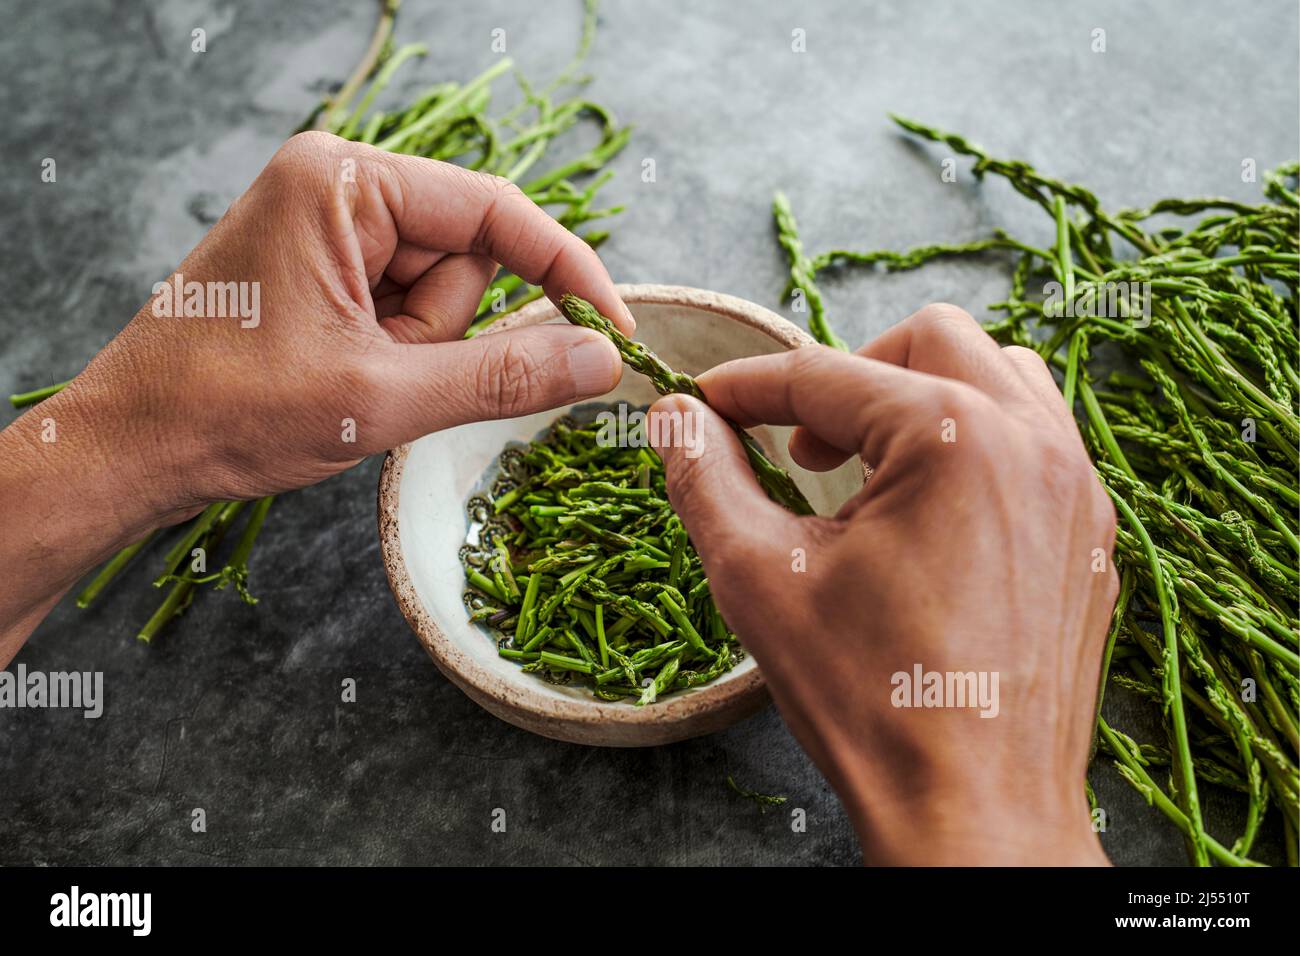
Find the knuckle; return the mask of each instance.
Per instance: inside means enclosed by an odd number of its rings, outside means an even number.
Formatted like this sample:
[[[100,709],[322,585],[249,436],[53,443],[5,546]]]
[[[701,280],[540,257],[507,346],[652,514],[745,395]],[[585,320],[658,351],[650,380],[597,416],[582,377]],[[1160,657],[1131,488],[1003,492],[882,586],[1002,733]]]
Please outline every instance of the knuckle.
[[[804,375],[813,373],[820,364],[825,349],[830,347],[811,345],[790,350],[786,353],[791,375]]]
[[[1003,346],[1002,352],[1009,358],[1018,363],[1034,366],[1041,366],[1046,368],[1046,364],[1041,355],[1033,349],[1018,345]]]
[[[963,382],[953,382],[946,403],[957,413],[970,418],[997,417],[998,407],[991,397],[978,389]]]
[[[972,316],[964,309],[954,304],[943,302],[937,302],[926,305],[914,314],[909,320],[920,330],[937,334],[942,334],[959,326],[978,325]]]
[[[1006,473],[1008,469],[1033,468],[1039,451],[1035,443],[1012,424],[994,399],[974,387],[958,381],[944,381],[932,389],[927,410],[914,427],[921,429],[924,440],[918,446],[937,467],[954,469],[968,476],[979,475],[988,481]]]
[[[949,381],[941,384],[932,394],[932,417],[941,422],[951,421],[958,429],[972,435],[987,432],[986,423],[999,421],[997,406],[991,398],[973,387],[961,382]],[[951,443],[955,446],[971,446],[969,442],[962,442],[959,438]]]
[[[786,374],[783,378],[784,386],[788,389],[795,385],[812,385],[822,380],[827,370],[827,357],[830,346],[810,345],[790,350],[785,353],[787,366]]]
[[[338,137],[322,131],[306,131],[294,135],[279,148],[265,168],[259,179],[277,193],[299,194],[305,189],[313,191],[320,189],[335,178],[330,173],[331,166],[339,162],[351,145]]]
[[[465,170],[463,172],[469,184],[487,194],[490,209],[499,204],[515,203],[526,196],[516,183],[500,175],[490,174],[477,171]]]
[[[487,199],[478,232],[472,245],[474,250],[485,253],[498,260],[505,256],[514,256],[521,245],[530,241],[522,225],[512,231],[502,228],[507,217],[505,212],[518,203],[532,203],[517,184],[503,177],[475,172],[466,172],[473,185],[486,193]]]
[[[332,134],[317,130],[310,130],[295,134],[281,146],[274,156],[272,162],[280,164],[300,164],[318,161],[322,158],[328,158],[338,153],[343,140]]]
[[[522,190],[514,181],[498,175],[489,175],[490,187],[498,199],[506,201],[514,201],[525,196]]]

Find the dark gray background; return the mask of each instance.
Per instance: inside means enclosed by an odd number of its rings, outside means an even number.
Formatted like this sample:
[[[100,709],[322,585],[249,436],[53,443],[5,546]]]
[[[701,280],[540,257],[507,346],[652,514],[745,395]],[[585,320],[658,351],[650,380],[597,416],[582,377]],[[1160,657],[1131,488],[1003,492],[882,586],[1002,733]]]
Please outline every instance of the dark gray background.
[[[277,503],[253,559],[254,610],[227,593],[206,594],[151,647],[132,637],[160,599],[139,566],[91,612],[64,601],[16,659],[34,669],[104,670],[108,711],[98,722],[52,711],[0,711],[0,863],[855,863],[861,856],[834,796],[771,709],[721,735],[651,751],[599,751],[538,739],[487,716],[440,676],[394,608],[379,560],[373,505],[377,460]],[[1003,156],[1026,158],[1059,177],[1089,184],[1109,206],[1143,204],[1160,196],[1217,193],[1251,200],[1258,187],[1239,182],[1243,157],[1264,169],[1297,155],[1297,9],[1295,3],[869,3],[840,2],[733,4],[607,2],[590,62],[591,94],[638,128],[603,198],[628,204],[602,254],[616,280],[677,283],[725,291],[776,308],[785,273],[767,209],[774,187],[790,193],[810,248],[891,246],[979,237],[998,225],[1049,235],[1047,221],[1000,183],[973,184],[962,160],[958,184],[939,182],[940,150],[913,146],[885,118],[890,110],[961,131]],[[8,1],[0,41],[3,173],[0,179],[0,391],[27,389],[68,377],[126,321],[330,86],[350,71],[373,27],[371,6],[349,0],[268,3]],[[472,76],[491,62],[489,31],[504,26],[511,54],[530,77],[544,81],[569,57],[579,26],[579,2],[405,2],[397,38],[428,41],[433,51],[396,90]],[[1007,268],[995,261],[942,264],[917,273],[827,281],[832,316],[845,338],[860,342],[931,299],[960,302],[977,314],[1006,292]],[[1092,774],[1112,821],[1104,843],[1116,863],[1182,863],[1181,839],[1111,769]],[[724,787],[726,773],[808,810],[808,833],[792,834],[786,812],[762,813]],[[1230,842],[1232,800],[1206,787],[1213,829]],[[342,678],[358,679],[359,702],[339,704]],[[58,184],[39,182],[40,160],[57,158]],[[208,53],[190,53],[190,29],[208,30]],[[507,809],[508,833],[489,832],[494,807]],[[639,181],[642,158],[656,158],[657,183]],[[208,833],[190,831],[192,808],[208,811]],[[807,53],[790,52],[792,28],[807,30]],[[1107,52],[1090,51],[1092,28],[1107,29]],[[1121,727],[1140,718],[1112,694]]]

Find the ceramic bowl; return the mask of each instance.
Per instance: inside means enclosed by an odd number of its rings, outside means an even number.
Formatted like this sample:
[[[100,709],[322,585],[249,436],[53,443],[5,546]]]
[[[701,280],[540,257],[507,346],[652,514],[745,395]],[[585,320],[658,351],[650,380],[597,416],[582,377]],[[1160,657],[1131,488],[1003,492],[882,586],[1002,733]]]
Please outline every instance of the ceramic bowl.
[[[649,706],[598,701],[583,686],[555,686],[499,657],[488,630],[468,621],[462,598],[465,587],[458,551],[468,533],[467,499],[486,488],[496,470],[496,459],[507,443],[537,439],[567,408],[513,419],[475,423],[432,434],[388,452],[377,491],[380,543],[389,582],[403,615],[441,672],[490,713],[526,730],[565,741],[606,747],[659,745],[720,730],[760,709],[768,700],[761,676],[751,657],[711,684],[673,694]],[[806,332],[764,308],[731,296],[689,288],[657,285],[622,285],[618,289],[637,321],[637,337],[675,368],[696,374],[728,359],[770,353],[812,343]],[[828,474],[808,473],[791,463],[786,448],[789,429],[761,428],[753,432],[777,462],[789,469],[817,511],[830,514],[862,485],[862,470],[855,460]],[[626,369],[619,387],[601,401],[647,406],[657,397],[646,379]],[[543,298],[502,319],[496,331],[562,319],[551,303]]]

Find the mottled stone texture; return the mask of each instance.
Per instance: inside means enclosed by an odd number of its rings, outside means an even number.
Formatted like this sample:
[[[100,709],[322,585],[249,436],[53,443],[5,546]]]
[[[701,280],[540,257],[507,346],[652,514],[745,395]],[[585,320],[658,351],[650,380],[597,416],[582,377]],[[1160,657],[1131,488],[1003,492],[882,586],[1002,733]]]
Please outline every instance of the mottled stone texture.
[[[439,675],[395,610],[379,562],[373,506],[377,461],[282,501],[273,510],[252,566],[257,609],[208,593],[151,648],[132,637],[161,597],[138,566],[91,612],[63,602],[19,656],[30,668],[104,670],[108,712],[96,722],[66,713],[0,711],[0,863],[856,863],[861,856],[835,797],[772,710],[712,738],[642,752],[589,750],[530,736],[486,715]],[[767,206],[775,187],[789,192],[810,248],[894,246],[978,237],[1001,225],[1049,239],[1049,223],[1001,183],[940,182],[940,151],[899,137],[884,115],[891,110],[962,131],[1002,155],[1022,157],[1063,178],[1087,183],[1110,205],[1139,204],[1167,194],[1257,195],[1238,175],[1244,156],[1266,168],[1293,156],[1297,145],[1297,9],[1292,2],[1257,3],[1244,10],[1206,3],[836,3],[608,3],[590,62],[593,95],[638,128],[604,199],[629,205],[602,253],[616,279],[704,286],[777,307],[784,273]],[[26,389],[72,375],[127,319],[364,48],[373,21],[370,5],[340,0],[264,3],[42,1],[10,5],[0,37],[1,123],[0,390]],[[489,31],[504,26],[511,54],[531,77],[544,78],[568,58],[577,31],[579,3],[405,1],[398,39],[428,41],[433,51],[396,90],[469,77],[491,62]],[[998,260],[942,264],[917,273],[826,281],[832,316],[845,338],[860,342],[931,299],[954,300],[977,313],[1004,294],[1008,270]],[[1116,863],[1181,863],[1180,838],[1108,768],[1093,773],[1111,820],[1105,843]],[[754,788],[785,793],[808,813],[808,833],[792,834],[785,812],[760,812],[724,787],[727,772]],[[1233,802],[1207,787],[1212,828],[1231,837]],[[1116,721],[1132,728],[1146,710],[1113,694]],[[357,678],[359,702],[339,703],[340,681]],[[41,158],[57,159],[57,184],[39,182]],[[190,30],[207,29],[208,53],[190,52]],[[190,811],[206,808],[208,833],[191,833]],[[490,833],[491,812],[507,809],[507,833]],[[793,28],[807,30],[807,53],[790,52]],[[641,183],[642,158],[656,159],[657,182]],[[1089,49],[1094,27],[1107,29],[1106,53]]]

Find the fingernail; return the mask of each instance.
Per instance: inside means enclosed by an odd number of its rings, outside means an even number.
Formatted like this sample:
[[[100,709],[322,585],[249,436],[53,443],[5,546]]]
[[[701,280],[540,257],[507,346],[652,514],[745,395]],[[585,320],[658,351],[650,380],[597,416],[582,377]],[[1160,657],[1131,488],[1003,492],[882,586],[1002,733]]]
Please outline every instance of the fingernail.
[[[568,351],[571,378],[576,397],[588,397],[603,394],[609,391],[617,384],[620,360],[617,350],[607,339],[595,333],[588,333],[584,338]]]
[[[624,318],[628,324],[629,328],[629,334],[635,331],[636,327],[636,322],[631,312],[627,306],[620,301],[621,310]]]

